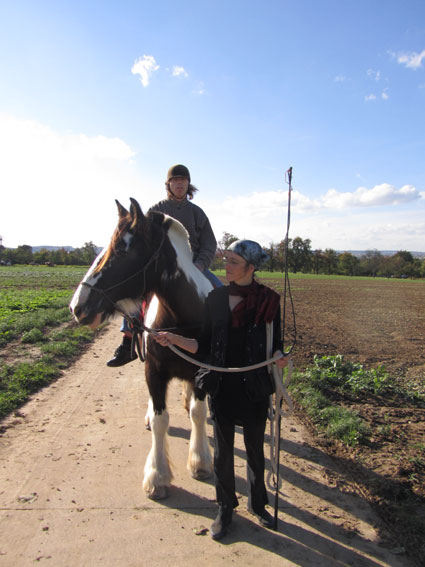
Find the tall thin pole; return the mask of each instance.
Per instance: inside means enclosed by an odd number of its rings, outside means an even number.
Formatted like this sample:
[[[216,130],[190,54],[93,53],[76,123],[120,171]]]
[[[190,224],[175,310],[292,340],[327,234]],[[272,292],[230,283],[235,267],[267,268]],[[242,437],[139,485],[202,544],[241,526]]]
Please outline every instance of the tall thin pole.
[[[287,226],[284,247],[285,258],[284,279],[283,310],[282,333],[283,352],[285,353],[285,337],[286,315],[286,300],[288,291],[290,292],[288,267],[289,233],[291,214],[292,171],[292,166],[286,171],[286,181],[289,187],[288,192]],[[277,444],[275,456],[276,460],[275,496],[274,507],[274,522],[273,529],[277,532],[278,518],[279,492],[280,452],[281,422],[282,418],[281,413],[282,399],[280,396],[280,400],[276,400],[275,417],[276,423],[275,440]],[[295,343],[295,339],[290,351],[291,352]],[[292,303],[293,315],[294,315],[293,303]]]

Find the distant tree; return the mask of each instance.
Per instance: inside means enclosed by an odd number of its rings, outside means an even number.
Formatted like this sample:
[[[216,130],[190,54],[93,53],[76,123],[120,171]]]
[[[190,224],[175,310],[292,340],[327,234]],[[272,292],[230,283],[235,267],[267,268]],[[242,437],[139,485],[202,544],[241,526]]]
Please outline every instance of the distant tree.
[[[277,244],[271,243],[265,250],[269,257],[267,261],[264,265],[264,269],[271,272],[277,270],[278,254]]]
[[[412,253],[405,251],[399,251],[387,260],[386,264],[388,264],[387,272],[391,271],[391,275],[395,276],[400,277],[404,275],[413,278],[421,276],[421,263],[419,259],[413,257]]]
[[[403,250],[399,251],[393,256],[400,258],[406,263],[410,263],[412,264],[414,263],[414,259],[413,255],[410,252]]]
[[[274,263],[276,271],[285,272],[286,256],[286,242],[287,241],[283,240],[274,246]],[[288,239],[288,264],[289,262],[289,249],[291,245],[292,239]]]
[[[311,239],[306,239],[304,240],[300,237],[295,237],[292,241],[291,245],[288,252],[288,259],[289,265],[294,273],[301,271],[306,272],[310,271],[311,267]]]
[[[340,254],[338,260],[338,269],[341,274],[345,275],[354,276],[358,274],[359,267],[360,261],[357,257],[352,254],[348,252],[343,252],[345,253]]]
[[[33,260],[33,256],[32,247],[28,245],[21,245],[16,248],[15,253],[15,263],[24,264],[29,264],[34,261]]]
[[[218,242],[217,250],[214,258],[210,268],[214,270],[219,269],[224,269],[224,264],[223,259],[224,251],[234,242],[239,238],[227,232],[223,232],[222,238]]]
[[[2,252],[1,261],[5,263],[10,263],[12,264],[16,262],[15,257],[15,250],[10,248],[4,248]]]
[[[38,264],[44,264],[51,261],[51,252],[46,249],[43,248],[33,254],[33,261]]]
[[[325,249],[323,256],[323,261],[325,270],[328,275],[337,273],[338,259],[338,255],[335,250],[331,249]]]
[[[425,259],[421,260],[413,256],[410,252],[403,250],[399,251],[391,257],[385,256],[377,250],[368,250],[359,258],[352,253],[346,252],[339,254],[333,249],[321,249],[311,250],[311,240],[295,237],[294,239],[288,238],[288,266],[295,273],[299,272],[320,274],[325,273],[329,275],[338,273],[353,276],[360,275],[389,277],[393,275],[399,277],[403,275],[410,277],[425,277]],[[262,268],[269,271],[284,271],[286,263],[286,240],[276,243],[272,242],[264,248],[269,258]],[[85,254],[88,250],[94,254],[94,243],[86,243],[82,249],[78,249],[70,253],[63,251],[65,255],[64,263],[75,264],[88,263]],[[217,269],[223,269],[222,251],[239,238],[228,232],[223,232],[222,238],[218,243],[218,250],[211,267]]]
[[[98,254],[97,253],[97,248],[95,244],[91,241],[85,243],[82,249],[82,260],[84,265],[91,265],[96,258]]]
[[[69,255],[66,249],[62,248],[58,248],[60,249],[53,250],[51,253],[51,261],[56,264],[63,265],[69,264],[68,263],[68,259]]]
[[[223,251],[227,249],[232,243],[239,239],[238,237],[232,234],[224,231],[221,239],[218,243],[218,248],[222,250]]]
[[[379,273],[384,258],[382,254],[378,250],[374,249],[375,250],[367,250],[360,259],[360,263],[361,271],[364,275],[375,276]]]
[[[321,249],[318,249],[314,250],[311,256],[311,261],[312,269],[313,271],[316,275],[324,272],[325,270],[325,257],[323,252]]]

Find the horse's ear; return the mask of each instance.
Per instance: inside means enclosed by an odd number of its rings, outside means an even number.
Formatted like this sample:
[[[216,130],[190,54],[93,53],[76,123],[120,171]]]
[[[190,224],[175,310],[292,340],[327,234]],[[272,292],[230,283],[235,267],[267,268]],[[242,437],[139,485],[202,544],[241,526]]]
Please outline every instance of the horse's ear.
[[[133,220],[132,226],[140,226],[144,223],[145,217],[139,204],[134,198],[130,198],[131,204],[130,209],[130,213]]]
[[[115,200],[118,210],[119,218],[121,219],[127,216],[128,215],[128,211],[122,206],[118,200]]]

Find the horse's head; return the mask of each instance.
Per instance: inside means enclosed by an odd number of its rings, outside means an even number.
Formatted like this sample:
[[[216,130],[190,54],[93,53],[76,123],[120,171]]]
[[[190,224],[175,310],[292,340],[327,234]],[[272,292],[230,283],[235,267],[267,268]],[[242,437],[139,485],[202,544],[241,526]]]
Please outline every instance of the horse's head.
[[[137,311],[141,300],[148,291],[151,268],[157,263],[166,238],[166,233],[159,219],[152,219],[144,215],[136,199],[131,199],[131,204],[129,212],[117,201],[119,221],[109,245],[96,259],[77,289],[70,304],[70,309],[79,323],[88,325],[94,328],[117,311],[130,315]]]

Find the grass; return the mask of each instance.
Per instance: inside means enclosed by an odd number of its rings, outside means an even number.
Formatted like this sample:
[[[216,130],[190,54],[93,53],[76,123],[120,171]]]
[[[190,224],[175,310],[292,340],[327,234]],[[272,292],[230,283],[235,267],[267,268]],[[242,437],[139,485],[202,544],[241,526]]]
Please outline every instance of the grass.
[[[411,403],[424,402],[425,397],[417,392],[404,389],[389,375],[383,367],[371,369],[365,369],[363,365],[346,361],[342,355],[320,357],[316,355],[314,359],[314,365],[308,368],[302,373],[295,373],[289,388],[296,401],[309,417],[317,428],[330,438],[339,440],[348,446],[354,447],[359,444],[367,444],[372,433],[367,423],[362,419],[358,413],[347,407],[350,403],[367,400],[370,395],[377,396],[400,396]],[[388,435],[390,430],[387,425]]]
[[[304,273],[299,272],[295,273],[290,272],[289,275],[290,280],[315,280],[330,281],[334,280],[335,282],[342,281],[350,281],[350,282],[358,280],[369,281],[372,286],[374,282],[379,282],[386,281],[389,283],[414,283],[423,285],[425,283],[425,279],[404,279],[380,277],[362,276],[334,275]],[[284,280],[284,272],[277,272],[259,271],[254,274],[258,280],[266,279],[271,280]],[[216,276],[225,278],[226,273],[224,269],[214,270]]]
[[[0,419],[14,411],[27,401],[32,394],[59,377],[61,373],[81,352],[84,346],[94,338],[95,334],[89,328],[76,326],[72,321],[68,306],[75,288],[81,280],[87,269],[86,267],[64,266],[56,267],[34,266],[14,266],[12,267],[0,267]]]

